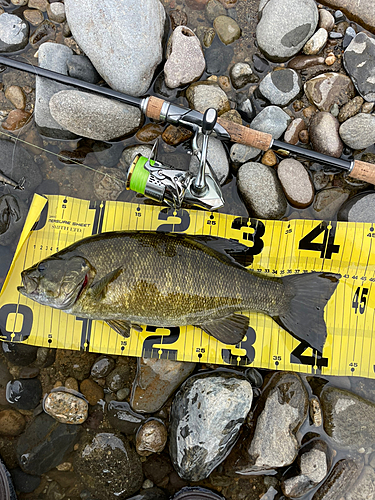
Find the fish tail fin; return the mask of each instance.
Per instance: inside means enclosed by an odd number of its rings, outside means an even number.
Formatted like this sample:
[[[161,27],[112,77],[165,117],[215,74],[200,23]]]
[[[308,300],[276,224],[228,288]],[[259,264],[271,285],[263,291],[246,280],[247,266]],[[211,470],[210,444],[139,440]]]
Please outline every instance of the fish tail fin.
[[[327,332],[324,317],[324,308],[337,287],[341,275],[327,272],[315,272],[306,274],[286,276],[282,278],[287,294],[291,296],[288,309],[285,313],[273,318],[279,324],[296,338],[307,343],[316,350],[321,353],[327,336]]]

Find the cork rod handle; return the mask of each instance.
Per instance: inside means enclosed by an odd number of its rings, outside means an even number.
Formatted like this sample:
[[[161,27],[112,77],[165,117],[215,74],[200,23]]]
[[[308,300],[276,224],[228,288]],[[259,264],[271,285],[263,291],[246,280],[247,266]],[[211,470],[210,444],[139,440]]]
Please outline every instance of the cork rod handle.
[[[218,118],[218,122],[228,133],[233,142],[255,147],[265,151],[270,148],[272,141],[272,135],[254,130],[244,126],[224,119]],[[146,116],[154,120],[159,120],[162,107],[165,101],[157,97],[151,96],[148,102],[146,112]],[[202,119],[203,121],[203,114]]]
[[[375,164],[373,164],[357,160],[355,160],[353,168],[350,174],[350,176],[356,179],[362,180],[367,182],[371,184],[375,184]]]

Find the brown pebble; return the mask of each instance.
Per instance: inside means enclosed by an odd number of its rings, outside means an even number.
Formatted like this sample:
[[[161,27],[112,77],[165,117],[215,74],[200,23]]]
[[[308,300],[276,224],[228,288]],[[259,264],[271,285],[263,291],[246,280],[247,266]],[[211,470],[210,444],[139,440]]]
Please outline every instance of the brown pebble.
[[[41,11],[36,9],[26,9],[23,13],[24,19],[34,26],[36,26],[40,24],[44,21],[44,17]]]
[[[6,130],[13,131],[18,130],[24,126],[31,118],[32,114],[19,109],[15,109],[10,112],[6,120],[2,123],[2,127]]]
[[[172,26],[172,30],[173,30],[178,26],[186,26],[188,19],[186,12],[182,10],[171,10],[169,14],[171,21]]]
[[[0,411],[0,435],[13,436],[17,436],[22,433],[26,425],[26,421],[23,415],[17,411],[12,409],[7,410]]]
[[[208,0],[186,0],[186,5],[193,10],[203,10],[208,2]]]
[[[371,113],[373,109],[374,105],[374,102],[366,102],[362,105],[361,112],[364,113]]]
[[[299,132],[299,139],[302,143],[307,144],[309,143],[310,139],[308,130],[303,130]]]
[[[64,387],[63,386],[63,384],[61,380],[57,380],[54,384],[54,388]]]
[[[263,164],[269,166],[275,166],[277,163],[277,159],[276,155],[273,150],[269,150],[264,153],[264,154],[261,161],[262,163]]]
[[[222,75],[218,77],[218,83],[221,88],[226,92],[230,92],[232,89],[230,78],[226,76]]]
[[[329,66],[333,65],[334,64],[336,60],[336,56],[331,52],[332,53],[329,53],[325,60],[325,64]]]
[[[68,377],[65,381],[65,385],[64,383],[65,388],[74,390],[78,392],[79,389],[78,382],[74,377]]]
[[[92,379],[86,379],[81,382],[80,386],[80,390],[91,406],[92,405],[96,405],[99,401],[104,399],[104,392],[103,388]]]
[[[193,132],[181,126],[168,125],[162,134],[162,139],[168,144],[172,146],[176,146],[181,143],[189,139],[193,136]]]
[[[48,4],[48,1],[46,0],[29,0],[28,3],[28,7],[31,8],[37,9],[43,12],[46,12]]]
[[[143,424],[138,431],[136,437],[136,445],[137,453],[142,456],[148,456],[154,453],[160,453],[164,448],[166,444],[167,440],[167,431],[165,425],[161,421],[154,419],[150,419]]]
[[[303,115],[308,119],[310,119],[314,114],[318,112],[318,109],[313,105],[311,105],[307,107],[303,110]]]
[[[236,123],[240,125],[242,125],[242,120],[241,116],[237,110],[233,109],[230,110],[222,114],[221,117],[224,120],[230,121]]]
[[[34,378],[38,376],[40,371],[38,367],[24,366],[26,367],[21,367],[19,373],[19,378],[25,379],[29,379]]]
[[[309,56],[310,55],[306,55],[302,56],[297,56],[293,58],[288,62],[287,66],[290,68],[297,70],[301,70],[318,65],[323,64],[324,62],[324,58],[320,56],[315,55]]]
[[[12,85],[5,90],[5,96],[15,107],[16,108],[22,110],[25,108],[26,104],[26,97],[21,87],[14,85]]]
[[[142,142],[150,142],[154,140],[161,135],[163,131],[163,127],[160,125],[156,123],[149,123],[141,128],[135,135],[138,140]]]

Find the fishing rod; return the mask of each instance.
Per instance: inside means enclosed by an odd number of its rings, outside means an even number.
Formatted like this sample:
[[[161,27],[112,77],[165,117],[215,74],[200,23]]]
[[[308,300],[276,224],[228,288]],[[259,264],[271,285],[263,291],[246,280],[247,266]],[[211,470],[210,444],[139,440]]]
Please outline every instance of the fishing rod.
[[[93,92],[108,98],[113,98],[119,101],[139,108],[147,117],[156,121],[164,121],[176,125],[182,125],[191,129],[195,132],[195,148],[193,143],[193,151],[200,160],[200,172],[205,169],[206,158],[197,151],[196,140],[199,132],[204,134],[204,145],[207,149],[208,134],[213,133],[219,140],[226,140],[257,148],[264,151],[271,149],[284,155],[293,154],[314,161],[338,168],[352,177],[375,185],[375,165],[358,160],[346,160],[334,157],[277,140],[273,139],[271,134],[261,132],[221,118],[214,118],[211,111],[208,116],[186,107],[176,105],[158,97],[152,96],[142,98],[132,96],[104,87],[93,84],[65,75],[0,55],[0,64],[23,71],[67,85],[74,86],[83,90]],[[143,176],[142,183],[134,182],[133,176],[133,184],[144,194],[147,182],[155,178],[145,162],[149,176]],[[204,198],[207,185],[199,186],[195,177],[195,188],[191,194],[193,198]],[[206,177],[213,178],[212,189],[221,192],[210,168]],[[140,167],[133,164],[130,170],[130,176],[141,172]],[[128,177],[128,189],[132,183]],[[220,206],[216,206],[211,208],[203,206],[203,208],[214,209]],[[158,163],[158,168],[165,167]],[[148,166],[152,165],[149,160]]]

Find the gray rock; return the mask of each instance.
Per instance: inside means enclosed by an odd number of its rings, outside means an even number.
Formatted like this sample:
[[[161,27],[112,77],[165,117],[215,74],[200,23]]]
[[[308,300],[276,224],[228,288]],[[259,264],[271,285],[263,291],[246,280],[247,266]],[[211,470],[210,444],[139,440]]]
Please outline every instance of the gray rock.
[[[94,363],[91,368],[91,377],[95,379],[103,378],[105,377],[114,369],[115,365],[115,360],[111,357],[102,355]]]
[[[352,79],[359,93],[366,101],[373,102],[375,101],[375,40],[367,35],[363,32],[357,34],[345,50],[343,59],[345,68],[347,72]]]
[[[43,413],[34,419],[23,434],[18,439],[16,450],[17,450],[17,459],[23,471],[35,475],[39,475],[44,474],[64,461],[66,454],[72,451],[75,442],[81,428],[77,425],[61,424],[47,414]]]
[[[213,21],[213,26],[220,40],[226,45],[228,45],[232,43],[236,40],[241,36],[241,30],[239,26],[235,20],[228,16],[220,15]]]
[[[311,118],[309,128],[310,139],[314,150],[327,155],[339,158],[341,156],[343,148],[343,144],[340,138],[339,131],[339,127],[340,125],[338,121],[331,113],[324,112],[317,113]]]
[[[142,465],[139,457],[135,451],[130,445],[128,439],[119,433],[106,432],[102,432],[95,434],[91,432],[85,434],[75,458],[75,469],[82,483],[97,497],[105,499],[125,497],[126,498],[134,494],[141,488],[143,481]]]
[[[335,464],[328,477],[315,493],[311,500],[342,500],[344,492],[350,491],[351,486],[355,483],[362,469],[362,464],[350,459],[341,459]]]
[[[364,113],[359,113],[341,124],[339,131],[341,138],[345,144],[353,149],[364,149],[375,143],[375,115]]]
[[[280,219],[285,213],[287,207],[287,203],[282,188],[281,184],[277,177],[275,170],[272,168],[256,162],[249,162],[241,166],[237,175],[237,186],[248,210],[251,215],[261,219]]]
[[[322,28],[320,28],[306,43],[304,46],[303,51],[306,55],[315,55],[321,50],[322,50],[326,43],[328,38],[328,33],[326,29]]]
[[[165,82],[168,87],[172,88],[176,88],[183,85],[191,83],[199,79],[203,73],[206,65],[204,56],[200,42],[194,32],[185,26],[177,26],[172,34],[170,40],[169,50],[167,50],[167,60],[164,66]]]
[[[330,181],[330,177],[324,171],[324,169],[319,169],[321,170],[316,170],[312,172],[313,178],[313,182],[316,190],[318,191],[327,187]]]
[[[220,185],[224,184],[229,174],[229,164],[226,153],[225,149],[221,141],[215,138],[210,136],[208,142],[208,146],[207,159],[211,167],[215,174]],[[192,156],[190,163],[189,169],[192,173],[196,174],[198,171],[199,161],[196,156]],[[203,139],[202,135],[199,135],[198,140],[198,145],[200,149],[202,147]]]
[[[7,13],[0,14],[0,52],[14,52],[22,49],[28,44],[29,29],[29,25],[19,17],[15,15]]]
[[[23,201],[32,197],[38,185],[42,182],[42,175],[38,166],[29,152],[18,143],[16,144],[12,141],[0,139],[0,156],[2,160],[0,170],[1,172],[15,181],[19,182],[23,176],[25,179],[24,190],[18,190],[14,193],[17,199]],[[0,184],[0,196],[10,192],[8,188]],[[21,204],[19,207],[22,212],[23,206]],[[18,221],[14,220],[15,224]]]
[[[104,97],[75,90],[64,90],[55,94],[51,97],[49,105],[51,114],[54,120],[62,127],[79,136],[87,137],[96,140],[108,141],[135,132],[141,123],[142,117],[141,111],[137,108],[117,101],[112,99],[108,99]]]
[[[251,127],[252,129],[271,134],[274,139],[278,139],[283,134],[291,120],[290,116],[277,106],[268,106],[261,111],[254,119],[251,123]],[[257,148],[236,143],[232,145],[230,152],[230,159],[237,166],[246,162],[250,159],[254,158],[262,151]]]
[[[226,46],[222,44],[218,37],[215,36],[209,48],[205,50],[206,68],[206,72],[211,75],[218,75],[222,74],[223,67],[228,67],[233,57],[234,51],[231,45]]]
[[[337,73],[324,73],[326,74],[319,75],[306,82],[304,87],[306,95],[311,103],[317,106],[320,111],[330,111],[333,105],[336,104],[339,106],[346,104],[349,100],[355,96],[355,91],[354,86],[350,78],[345,75]]]
[[[108,420],[112,427],[117,430],[127,435],[134,435],[141,425],[146,421],[144,416],[133,411],[130,406],[128,402],[111,401],[108,405],[107,410],[107,414]]]
[[[287,106],[292,100],[296,98],[301,91],[302,87],[302,82],[297,72],[289,68],[277,70],[267,74],[263,80],[259,83],[259,92],[274,105]]]
[[[327,30],[327,31],[331,31],[333,28],[335,24],[335,20],[333,16],[328,10],[324,9],[319,9],[319,28],[323,28]]]
[[[68,59],[66,63],[67,67],[68,75],[74,78],[77,78],[90,83],[98,83],[101,78],[90,61],[86,56],[80,55],[72,54]]]
[[[215,108],[218,112],[218,116],[230,110],[230,104],[226,94],[215,82],[202,81],[204,82],[198,82],[190,85],[186,91],[186,97],[191,108],[204,113],[209,107]]]
[[[338,215],[338,220],[342,220],[352,222],[358,222],[375,223],[375,193],[371,192],[362,193],[350,199],[346,204],[342,206]]]
[[[232,85],[235,89],[239,89],[243,87],[249,83],[253,81],[254,76],[251,68],[249,64],[240,62],[232,66],[230,70],[230,77]]]
[[[138,361],[136,377],[133,384],[130,402],[133,410],[142,413],[153,413],[159,410],[174,392],[181,384],[193,371],[195,367],[195,363],[190,363],[174,361],[166,359],[139,358]]]
[[[359,477],[355,482],[348,493],[346,493],[346,500],[373,500],[375,497],[375,472],[373,468],[369,466],[365,466],[362,471],[361,475]]]
[[[336,215],[341,206],[345,203],[349,196],[349,191],[343,188],[339,187],[331,187],[333,188],[324,189],[317,193],[313,204],[313,208],[315,212],[315,218],[321,220],[332,220]]]
[[[124,150],[120,159],[120,166],[126,170],[127,170],[133,161],[136,155],[139,154],[146,157],[153,157],[153,155],[150,156],[152,150],[152,146],[145,144],[140,144],[138,145],[129,147]]]
[[[227,12],[225,8],[219,0],[209,0],[205,7],[205,13],[208,20],[212,23],[216,17],[220,16],[221,15],[226,15]]]
[[[45,78],[36,77],[35,111],[34,112],[35,122],[42,135],[46,135],[52,137],[64,139],[69,139],[76,138],[76,135],[68,131],[62,126],[54,120],[50,112],[49,103],[52,96],[56,93],[62,90],[72,89],[73,88]],[[68,61],[73,55],[73,50],[64,45],[47,42],[43,44],[39,47],[38,56],[39,66],[46,69],[51,70],[64,75],[68,75],[68,70],[67,65]]]
[[[310,479],[313,484],[317,484],[323,480],[327,474],[328,470],[326,451],[316,446],[310,450],[305,453],[301,453],[300,460],[300,465],[301,473]]]
[[[49,19],[53,21],[58,23],[62,23],[66,21],[65,8],[64,3],[60,2],[54,2],[47,5],[47,12]]]
[[[129,380],[129,369],[128,365],[124,364],[125,365],[118,365],[107,375],[106,379],[106,383],[109,388],[114,392],[115,392],[122,388],[126,385]]]
[[[140,2],[136,0],[83,0],[78,3],[74,0],[66,0],[65,4],[67,20],[74,38],[80,47],[89,58],[99,73],[110,86],[116,90],[136,96],[144,94],[147,90],[151,82],[155,68],[162,61],[162,40],[166,15],[162,3],[158,0],[144,0]]]
[[[180,477],[190,481],[197,481],[207,478],[214,468],[222,462],[234,445],[241,426],[250,410],[252,401],[252,389],[250,383],[244,378],[233,373],[223,372],[211,372],[190,377],[180,389],[173,400],[170,418],[170,453],[173,464]]]
[[[318,10],[315,3],[311,0],[270,0],[258,6],[261,13],[261,19],[257,26],[256,33],[257,40],[259,47],[271,61],[284,61],[290,58],[300,50],[308,39],[312,36],[318,23]]]
[[[325,5],[334,9],[341,9],[336,11],[335,13],[336,23],[345,20],[344,13],[350,19],[359,24],[373,33],[375,32],[375,15],[374,6],[372,0],[365,0],[355,3],[351,0],[325,0]],[[340,20],[336,14],[336,13],[339,12]]]
[[[356,449],[371,447],[375,442],[375,404],[362,398],[351,392],[333,387],[327,387],[323,389],[320,398],[323,412],[324,428],[327,434],[331,437],[335,444],[341,447],[350,447]]]
[[[294,159],[284,159],[278,164],[277,173],[285,194],[291,205],[298,208],[305,208],[312,203],[314,196],[314,189],[309,175],[303,164]]]
[[[248,451],[250,458],[250,466],[247,471],[259,471],[268,470],[289,465],[294,461],[298,454],[299,444],[296,437],[296,433],[307,416],[308,408],[308,394],[299,376],[294,373],[283,372],[274,375],[259,401],[255,428]]]
[[[355,37],[357,33],[356,32],[350,25],[346,30],[345,33],[342,46],[344,50],[348,47],[351,42]]]

